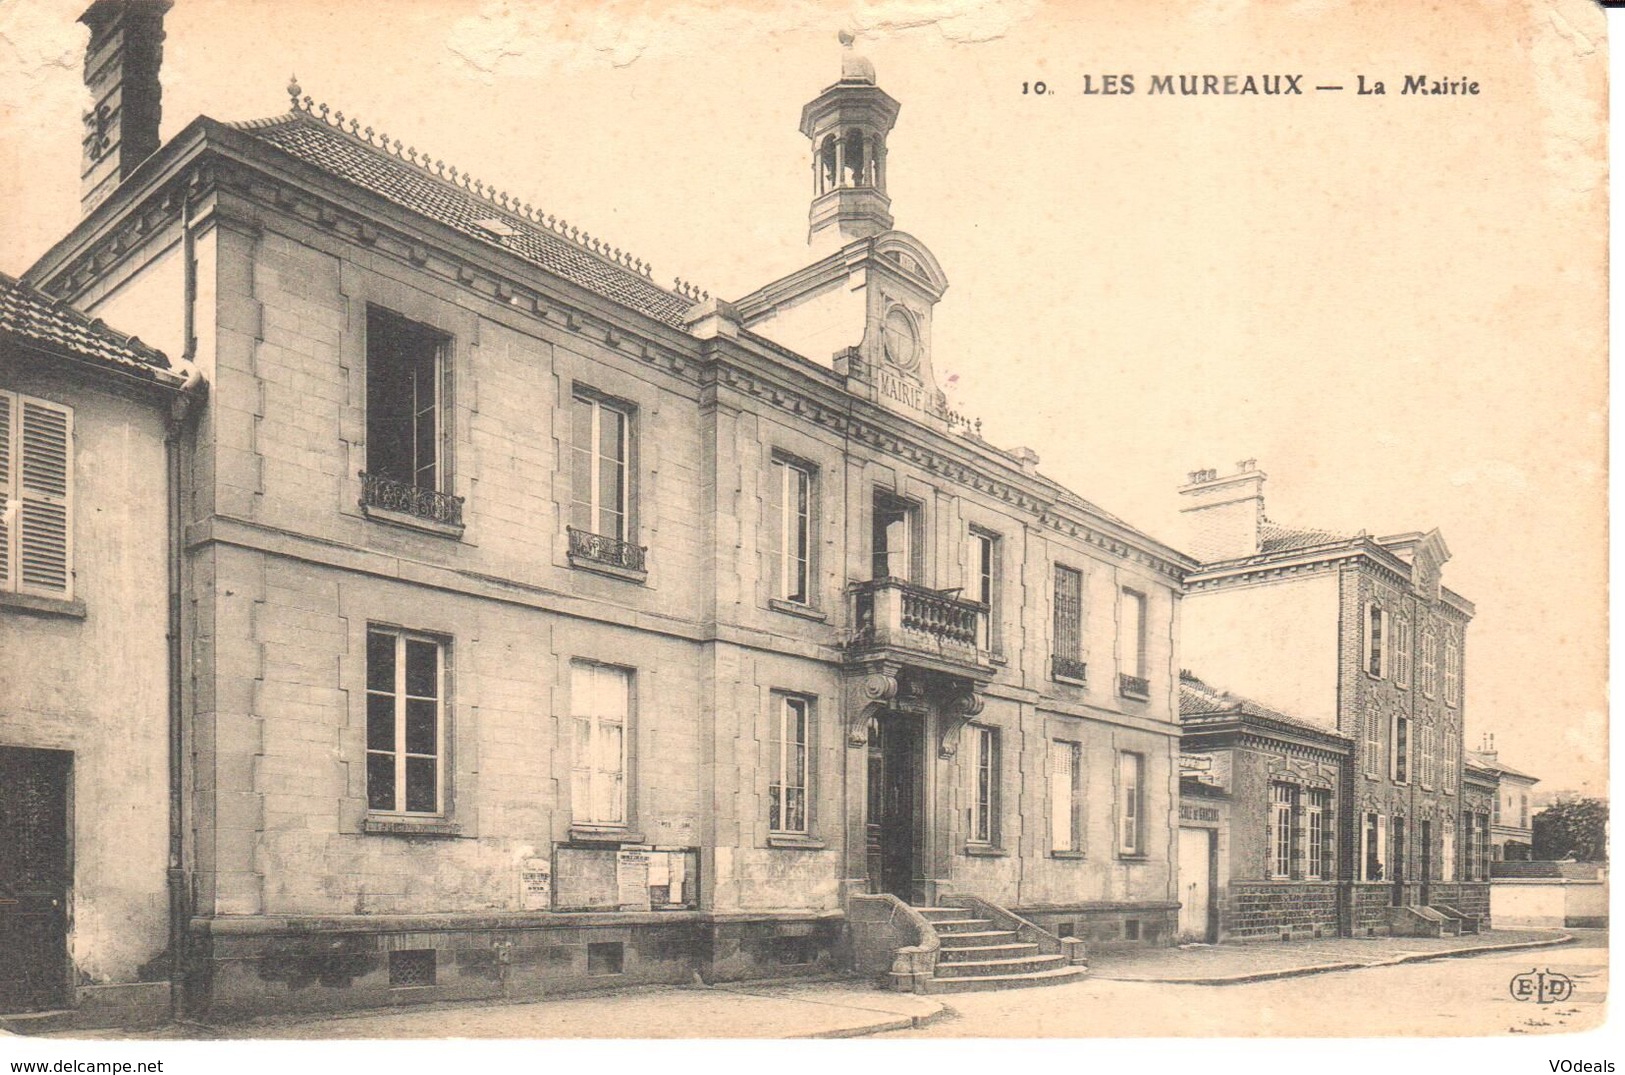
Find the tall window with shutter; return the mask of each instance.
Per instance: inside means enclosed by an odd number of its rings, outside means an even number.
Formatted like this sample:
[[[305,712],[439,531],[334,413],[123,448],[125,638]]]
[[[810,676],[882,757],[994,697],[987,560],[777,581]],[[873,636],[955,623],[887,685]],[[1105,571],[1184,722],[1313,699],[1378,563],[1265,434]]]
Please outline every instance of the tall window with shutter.
[[[0,527],[0,590],[70,600],[73,595],[72,548],[72,410],[66,406],[24,395],[0,391]]]
[[[1081,743],[1053,739],[1051,743],[1050,770],[1051,847],[1052,852],[1075,853],[1081,850]]]
[[[1057,677],[1081,680],[1085,678],[1086,667],[1082,655],[1082,576],[1080,571],[1057,564],[1054,568],[1054,591],[1052,637],[1052,674]]]

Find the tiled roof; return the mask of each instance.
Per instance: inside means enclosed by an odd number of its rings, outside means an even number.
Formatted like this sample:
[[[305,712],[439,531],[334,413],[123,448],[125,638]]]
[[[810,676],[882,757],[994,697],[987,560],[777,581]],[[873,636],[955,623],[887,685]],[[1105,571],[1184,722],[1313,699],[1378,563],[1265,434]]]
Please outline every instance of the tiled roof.
[[[1342,741],[1348,741],[1349,737],[1335,730],[1263,705],[1251,699],[1217,689],[1193,676],[1182,674],[1180,681],[1180,714],[1182,722],[1191,723],[1210,717],[1244,716],[1257,718]]]
[[[1485,770],[1522,778],[1538,782],[1539,778],[1512,767],[1478,751],[1468,751],[1469,758],[1472,763]]]
[[[1323,530],[1288,527],[1266,520],[1259,522],[1259,552],[1274,552],[1306,548],[1337,541],[1348,540],[1350,536]]]
[[[175,385],[181,379],[163,353],[144,344],[136,337],[120,333],[74,308],[11,276],[0,272],[0,337],[125,373]]]
[[[495,247],[503,248],[559,277],[675,327],[699,297],[693,290],[671,291],[652,283],[644,263],[551,217],[546,217],[495,191],[411,149],[410,160],[400,154],[400,142],[376,144],[371,132],[345,131],[310,113],[308,104],[279,118],[235,124],[237,129],[331,175],[357,185],[400,206]]]

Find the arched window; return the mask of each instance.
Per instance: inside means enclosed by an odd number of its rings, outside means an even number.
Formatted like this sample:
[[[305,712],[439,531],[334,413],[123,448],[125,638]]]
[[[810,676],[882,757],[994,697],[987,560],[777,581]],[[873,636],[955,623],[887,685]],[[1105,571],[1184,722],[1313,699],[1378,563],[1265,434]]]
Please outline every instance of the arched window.
[[[865,150],[863,136],[860,130],[850,128],[845,137],[844,166],[842,180],[843,186],[854,187],[871,185],[869,181],[869,165]]]
[[[824,194],[835,188],[837,180],[838,157],[836,136],[830,134],[823,142],[819,151],[818,174],[818,194]]]

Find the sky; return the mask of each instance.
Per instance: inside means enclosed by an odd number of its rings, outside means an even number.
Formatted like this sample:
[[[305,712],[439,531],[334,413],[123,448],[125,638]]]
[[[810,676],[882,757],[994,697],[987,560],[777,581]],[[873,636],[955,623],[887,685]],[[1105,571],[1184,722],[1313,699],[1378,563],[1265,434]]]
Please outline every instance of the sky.
[[[721,297],[739,296],[805,262],[810,150],[798,130],[800,108],[839,74],[837,30],[848,27],[903,110],[888,145],[889,192],[897,225],[931,247],[951,281],[933,321],[933,363],[954,408],[979,418],[990,442],[1036,449],[1043,472],[1161,539],[1179,545],[1177,489],[1189,471],[1254,458],[1268,475],[1267,512],[1278,522],[1356,533],[1440,529],[1453,555],[1443,581],[1478,605],[1466,648],[1468,745],[1493,731],[1504,761],[1543,777],[1542,790],[1603,791],[1606,779],[1605,62],[1601,11],[1585,0],[1385,5],[1319,0],[1187,3],[904,0],[832,5],[793,0],[549,5],[498,0],[396,0],[386,7],[283,0],[179,0],[165,23],[164,137],[201,114],[234,121],[283,113],[290,73],[308,95],[573,223]],[[83,2],[0,0],[0,271],[18,274],[77,220]],[[1303,74],[1300,97],[1150,95],[1153,74]],[[1478,82],[1479,94],[1423,97],[1398,93],[1405,74]],[[1135,95],[1084,95],[1107,74],[1134,74]],[[1386,95],[1353,93],[1359,75]]]

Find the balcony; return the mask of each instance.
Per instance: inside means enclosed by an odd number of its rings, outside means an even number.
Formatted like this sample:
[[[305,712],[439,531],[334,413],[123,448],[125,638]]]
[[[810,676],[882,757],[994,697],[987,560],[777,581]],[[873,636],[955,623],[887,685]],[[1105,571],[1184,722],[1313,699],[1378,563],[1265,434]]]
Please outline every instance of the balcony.
[[[937,659],[927,664],[944,664],[955,669],[988,669],[988,654],[979,643],[988,606],[958,597],[955,591],[938,591],[894,578],[884,578],[855,584],[850,588],[854,604],[855,633],[848,650],[853,654],[872,655],[875,651],[894,650],[899,658],[926,656]]]
[[[1119,674],[1119,692],[1121,696],[1132,699],[1141,700],[1148,700],[1150,695],[1150,687],[1148,679],[1127,674]]]
[[[368,517],[452,536],[460,535],[463,530],[463,510],[464,498],[380,475],[358,472],[363,487],[359,505]]]
[[[640,581],[646,577],[646,556],[647,548],[613,537],[567,527],[571,565]]]

